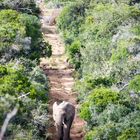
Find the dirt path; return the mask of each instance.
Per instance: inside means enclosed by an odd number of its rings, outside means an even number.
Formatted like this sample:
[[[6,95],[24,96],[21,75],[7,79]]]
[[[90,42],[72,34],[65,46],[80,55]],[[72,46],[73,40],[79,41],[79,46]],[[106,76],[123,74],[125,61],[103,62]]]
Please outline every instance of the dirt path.
[[[45,73],[48,75],[50,82],[50,98],[49,105],[50,115],[52,115],[52,104],[58,99],[64,101],[62,100],[68,101],[75,105],[76,108],[78,108],[78,105],[76,101],[76,94],[72,91],[73,83],[74,85],[74,80],[72,76],[74,69],[70,68],[67,62],[66,63],[67,58],[65,54],[64,44],[63,43],[61,39],[59,34],[58,34],[56,26],[48,26],[47,23],[46,18],[51,15],[54,10],[58,10],[56,9],[47,9],[45,6],[44,2],[43,1],[40,5],[41,11],[42,33],[43,31],[44,37],[52,46],[52,57],[49,59],[42,59],[41,65],[43,65]],[[72,127],[71,132],[71,136],[72,140],[83,140],[84,133],[83,131],[84,121],[81,120],[76,113],[76,114]],[[55,128],[53,125],[49,130],[50,133],[52,133],[52,137],[51,140],[56,140]]]

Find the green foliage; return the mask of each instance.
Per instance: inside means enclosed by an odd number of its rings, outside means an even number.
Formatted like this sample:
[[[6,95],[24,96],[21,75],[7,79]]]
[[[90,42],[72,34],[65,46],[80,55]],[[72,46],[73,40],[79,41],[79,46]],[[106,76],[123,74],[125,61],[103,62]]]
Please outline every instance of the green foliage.
[[[18,65],[16,66],[10,63],[10,65],[6,66],[0,66],[0,69],[2,69],[3,75],[1,76],[0,83],[1,83],[0,90],[1,93],[6,94],[12,95],[16,97],[20,96],[22,94],[30,93],[29,97],[44,100],[42,99],[46,100],[47,98],[46,94],[47,92],[47,84],[47,80],[45,76],[42,71],[38,68],[33,69],[33,72],[30,72],[33,74],[30,74],[30,79],[28,78],[29,74],[25,72],[25,67],[21,65]]]
[[[94,113],[92,117],[93,117],[92,121],[89,121],[91,131],[87,133],[85,138],[88,140],[97,139],[101,139],[101,140],[105,139],[112,140],[117,139],[115,140],[121,139],[123,138],[127,140],[128,139],[139,139],[140,135],[139,137],[139,113],[138,113],[139,111],[134,112],[131,110],[128,110],[128,108],[118,105],[109,105],[104,112],[100,114],[96,114]],[[131,131],[132,129],[132,133],[127,134]],[[130,113],[131,111],[133,112],[131,113]],[[133,120],[134,118],[135,120],[135,121]],[[106,115],[108,116],[103,116]],[[116,110],[117,108],[117,112]],[[92,126],[91,124],[92,122]],[[120,114],[117,114],[118,113]]]
[[[19,15],[16,11],[8,10],[4,10],[0,11],[0,25],[1,23],[0,32],[0,41],[1,39],[0,48],[0,54],[3,55],[1,54],[7,50],[9,51],[9,48],[7,48],[13,44],[11,43],[14,43],[17,36],[21,37],[22,39],[25,35],[25,28],[22,26],[21,25],[18,21]]]
[[[14,58],[20,56],[25,56],[33,60],[34,59],[38,59],[43,56],[47,56],[50,57],[51,53],[51,46],[47,43],[45,43],[42,37],[41,30],[40,31],[41,26],[38,18],[35,16],[30,15],[26,14],[21,14],[13,10],[3,10],[1,11],[0,12],[0,21],[1,25],[0,30],[0,41],[1,39],[0,46],[0,54],[3,59],[0,61],[4,62],[8,61],[12,58]]]
[[[117,0],[113,1],[107,0],[96,0],[92,1],[92,4],[96,4],[100,2],[100,3],[107,4],[105,3],[118,4],[127,4],[132,5],[139,2],[138,0]]]
[[[80,117],[87,121],[87,133],[85,139],[90,140],[96,139],[101,140],[140,139],[139,130],[140,132],[139,121],[140,98],[139,95],[139,80],[140,63],[139,59],[140,53],[139,47],[140,41],[140,30],[139,26],[140,22],[139,18],[140,12],[139,5],[139,1],[131,0],[117,0],[113,1],[107,0],[93,0],[85,1],[83,0],[67,6],[62,12],[58,20],[58,25],[59,29],[62,33],[68,52],[70,61],[76,67],[78,62],[79,66],[74,68],[77,70],[78,74],[74,88],[79,94],[78,100],[81,105],[80,112]],[[83,14],[77,13],[77,9],[82,9]]]
[[[14,71],[14,70],[7,67],[6,69],[8,74],[3,76],[1,79],[1,83],[2,83],[0,88],[0,92],[4,94],[9,93],[7,94],[13,95],[11,94],[19,93],[19,94],[23,92],[24,93],[28,92],[27,86],[28,88],[30,85],[29,81],[28,83],[28,78],[24,76],[25,74],[21,68],[21,70],[19,69],[18,71]],[[24,88],[24,92],[23,90]]]
[[[19,0],[11,0],[13,1],[9,0],[1,0],[0,3],[0,9],[11,9],[19,11],[24,13],[33,14],[37,16],[39,12],[40,12],[38,7],[36,5],[35,0],[21,0],[23,1]]]
[[[80,53],[81,43],[78,41],[76,41],[72,43],[71,46],[68,47],[68,54],[70,59],[70,63],[72,63],[75,67],[75,69],[79,69],[80,67],[80,58],[81,54]]]
[[[44,41],[41,31],[41,25],[39,21],[38,17],[34,16],[39,12],[34,0],[12,0],[4,0],[0,2],[0,49],[0,103],[0,126],[2,126],[7,114],[16,106],[18,107],[18,111],[16,115],[12,119],[9,124],[5,134],[4,139],[13,139],[17,140],[26,139],[32,139],[36,140],[40,139],[47,139],[48,128],[50,124],[47,111],[48,107],[47,103],[48,99],[48,93],[49,89],[48,84],[48,80],[46,76],[42,70],[37,66],[40,58],[44,56],[50,57],[52,52],[51,47],[48,43]]]
[[[129,129],[127,129],[122,132],[122,133],[118,138],[118,140],[133,140],[131,139],[136,140],[137,140],[137,137],[136,130],[133,128]]]
[[[17,115],[8,128],[6,135],[6,137],[10,139],[12,137],[16,138],[18,134],[19,139],[23,135],[30,135],[31,139],[38,139],[39,133],[41,133],[41,137],[45,137],[44,133],[46,132],[47,121],[47,107],[46,103],[48,99],[48,81],[42,70],[38,67],[32,68],[29,70],[25,69],[27,68],[22,64],[22,61],[18,61],[16,62],[10,63],[6,65],[0,65],[0,70],[2,73],[0,79],[0,91],[1,95],[0,102],[1,110],[0,108],[1,119],[0,124],[2,125],[3,122],[7,113],[8,112],[17,104],[19,105],[19,109]],[[20,131],[13,128],[17,127],[15,126],[19,126]],[[38,127],[43,127],[45,128],[41,130],[40,131]],[[34,133],[38,133],[36,137],[35,138]],[[30,62],[30,65],[33,65],[32,62]],[[28,63],[29,64],[29,60],[26,60]],[[41,116],[43,120],[40,119]],[[21,97],[21,96],[25,96],[26,97]],[[23,134],[21,132],[22,130]]]
[[[83,103],[80,110],[80,115],[83,119],[88,120],[90,119],[91,113],[91,109],[92,105],[94,107],[96,107],[97,111],[100,112],[104,110],[108,104],[115,103],[116,103],[119,97],[118,93],[107,88],[96,88],[98,89],[94,89],[92,93],[90,93],[86,99],[86,103]]]
[[[51,46],[42,39],[42,34],[40,29],[41,27],[41,25],[38,18],[36,16],[32,16],[25,14],[24,14],[20,16],[20,21],[25,27],[26,32],[26,36],[31,37],[31,44],[30,57],[31,59],[35,59],[36,57],[36,59],[47,55],[49,58],[51,55]]]
[[[85,102],[81,105],[80,112],[80,117],[87,121],[89,121],[91,118],[91,113],[89,109],[90,105],[90,103],[89,102]]]
[[[138,75],[134,77],[135,78],[131,80],[129,84],[129,89],[132,90],[137,93],[140,92],[140,75]]]
[[[108,124],[102,127],[98,128],[94,127],[96,128],[92,131],[88,132],[88,134],[86,136],[86,140],[100,139],[113,140],[113,139],[116,140],[116,134],[117,136],[116,130],[114,126],[114,124]]]
[[[7,69],[3,66],[1,64],[0,69],[0,78],[3,76],[8,74]]]
[[[111,89],[103,88],[98,88],[100,89],[96,89],[89,95],[88,99],[89,98],[88,100],[92,103],[92,105],[104,107],[108,104],[111,103],[115,103],[118,99],[118,93],[114,91],[109,90]]]
[[[109,124],[103,127],[98,128],[94,127],[96,128],[92,131],[88,132],[88,134],[86,136],[86,140],[100,139],[115,140],[137,140],[138,136],[137,138],[137,134],[136,129],[132,128],[124,130],[125,131],[121,133],[123,134],[118,137],[117,136],[117,130],[114,125],[115,124]]]
[[[80,72],[82,69],[82,75],[86,75],[90,74],[96,77],[104,76],[108,77],[109,76],[117,82],[121,81],[124,76],[128,77],[134,67],[138,67],[138,64],[134,63],[128,59],[132,59],[132,54],[130,50],[139,43],[134,38],[139,38],[132,34],[136,34],[131,29],[139,25],[138,20],[135,18],[139,16],[139,10],[137,7],[126,5],[127,1],[117,1],[116,4],[111,4],[114,2],[106,1],[90,1],[88,6],[83,2],[76,3],[72,5],[72,6],[77,5],[79,9],[83,8],[84,14],[78,14],[75,16],[76,11],[72,11],[73,8],[70,6],[67,6],[63,11],[58,20],[58,27],[63,33],[64,40],[70,45],[74,43],[78,40],[80,41],[80,45],[82,49],[80,47],[80,58],[78,58],[78,63],[80,64]],[[73,61],[74,65],[76,65],[77,61]],[[78,20],[82,17],[82,21]],[[69,49],[69,45],[67,45],[68,51]],[[77,17],[76,20],[72,18]],[[132,67],[130,69],[128,65]],[[122,70],[122,69],[124,69],[124,74]],[[129,26],[129,21],[131,23]],[[86,12],[84,11],[86,8]],[[119,79],[116,78],[119,77]]]
[[[74,88],[78,93],[79,91],[79,94],[78,99],[82,101],[83,100],[87,97],[87,95],[91,93],[91,90],[95,89],[93,88],[103,87],[101,86],[106,87],[111,87],[109,86],[113,85],[113,80],[108,78],[109,77],[100,77],[95,79],[91,76],[93,75],[90,75],[86,76],[81,79],[76,81]]]
[[[63,32],[64,39],[66,44],[71,44],[73,42],[73,38],[78,36],[79,32],[79,28],[80,28],[82,21],[83,23],[85,12],[85,7],[83,3],[81,2],[77,3],[74,3],[64,8],[64,9],[60,15],[58,19],[57,23],[59,30],[62,30]]]
[[[118,45],[117,49],[113,52],[112,53],[112,57],[111,58],[113,63],[115,63],[119,61],[126,61],[127,58],[128,60],[129,54],[127,48],[126,48],[130,42],[122,41],[121,40],[118,44]]]

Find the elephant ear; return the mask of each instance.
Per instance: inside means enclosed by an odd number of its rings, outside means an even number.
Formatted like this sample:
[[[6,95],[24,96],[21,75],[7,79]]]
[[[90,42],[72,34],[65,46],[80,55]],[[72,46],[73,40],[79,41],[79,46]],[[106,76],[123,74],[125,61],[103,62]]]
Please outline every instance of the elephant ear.
[[[53,105],[53,109],[57,107],[58,106],[56,101],[55,103],[54,101]]]
[[[71,119],[71,118],[75,116],[75,107],[71,104],[67,104],[66,109],[65,113],[66,111],[66,119],[67,121]]]

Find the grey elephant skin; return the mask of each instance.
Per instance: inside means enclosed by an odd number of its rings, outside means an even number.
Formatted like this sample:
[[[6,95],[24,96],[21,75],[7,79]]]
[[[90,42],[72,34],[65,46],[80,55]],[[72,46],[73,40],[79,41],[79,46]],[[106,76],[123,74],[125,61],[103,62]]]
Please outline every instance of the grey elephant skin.
[[[64,101],[60,103],[56,102],[53,105],[53,120],[54,118],[57,134],[58,140],[70,140],[70,130],[72,123],[74,119],[75,113],[75,109],[74,105],[71,104],[71,103]]]

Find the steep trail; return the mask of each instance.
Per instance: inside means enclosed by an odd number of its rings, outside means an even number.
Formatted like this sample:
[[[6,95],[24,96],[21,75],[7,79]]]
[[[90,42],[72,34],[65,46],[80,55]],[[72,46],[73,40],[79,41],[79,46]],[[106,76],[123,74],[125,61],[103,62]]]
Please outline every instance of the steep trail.
[[[51,26],[47,25],[47,20],[46,18],[51,15],[52,15],[52,12],[57,10],[59,9],[47,9],[43,1],[40,3],[40,7],[41,11],[40,17],[42,24],[42,32],[44,36],[44,39],[49,42],[52,46],[52,55],[50,59],[42,59],[41,64],[41,65],[43,68],[50,81],[49,108],[49,112],[51,116],[52,114],[52,105],[55,101],[59,100],[63,101],[68,101],[75,105],[76,109],[77,110],[78,106],[77,102],[76,101],[76,93],[73,92],[72,89],[74,82],[72,75],[74,71],[74,69],[70,68],[66,60],[67,60],[67,58],[65,54],[65,49],[64,44],[60,37],[59,32],[58,34],[56,25]],[[78,114],[76,110],[76,114],[71,130],[71,139],[74,140],[83,140],[84,135],[84,131],[83,128],[85,124],[85,122],[79,118]],[[51,135],[51,136],[50,140],[57,140],[56,137],[55,127],[53,126],[49,128],[49,132]]]

